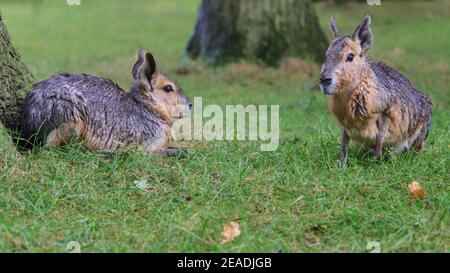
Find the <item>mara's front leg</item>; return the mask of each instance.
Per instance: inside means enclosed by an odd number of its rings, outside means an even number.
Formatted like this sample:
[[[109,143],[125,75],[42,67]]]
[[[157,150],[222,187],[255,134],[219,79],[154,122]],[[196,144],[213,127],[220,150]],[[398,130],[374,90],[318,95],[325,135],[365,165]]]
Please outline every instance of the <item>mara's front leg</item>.
[[[168,147],[165,149],[160,151],[158,154],[165,156],[185,156],[190,153],[190,150],[185,148],[172,147]]]
[[[346,157],[347,159],[349,140],[350,142],[350,136],[346,129],[344,128],[342,129],[341,138],[340,154],[339,161],[339,167],[343,168],[342,167],[345,165]]]
[[[388,131],[390,124],[389,119],[383,116],[381,116],[377,121],[377,123],[378,133],[376,137],[375,156],[377,163],[381,162],[382,152],[383,145],[385,140],[386,134]]]
[[[165,146],[163,147],[159,147],[156,149],[153,147],[138,148],[138,151],[141,152],[146,155],[170,156],[185,156],[190,153],[189,149],[174,147],[169,147]]]

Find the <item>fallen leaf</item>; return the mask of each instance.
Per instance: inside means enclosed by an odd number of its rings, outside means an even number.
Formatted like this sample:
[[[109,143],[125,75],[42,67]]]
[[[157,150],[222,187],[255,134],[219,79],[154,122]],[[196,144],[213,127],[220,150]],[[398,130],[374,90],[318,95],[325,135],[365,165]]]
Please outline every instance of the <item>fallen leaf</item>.
[[[412,199],[424,199],[425,197],[425,191],[417,181],[413,181],[408,185],[408,189]]]
[[[240,233],[241,233],[239,224],[234,222],[231,222],[224,225],[223,238],[222,242],[220,243],[223,244],[231,241],[236,237],[240,235]]]
[[[320,238],[312,232],[310,232],[305,234],[305,238],[309,246],[316,246],[320,245]]]

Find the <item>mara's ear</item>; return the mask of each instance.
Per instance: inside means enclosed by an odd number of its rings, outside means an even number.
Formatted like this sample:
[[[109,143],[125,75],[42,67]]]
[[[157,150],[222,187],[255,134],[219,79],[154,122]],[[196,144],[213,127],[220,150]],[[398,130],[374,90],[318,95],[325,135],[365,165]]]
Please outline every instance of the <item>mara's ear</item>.
[[[372,32],[370,28],[371,18],[369,15],[366,15],[362,21],[356,28],[353,32],[351,36],[351,37],[355,42],[360,44],[362,50],[361,54],[365,54],[370,48],[372,46],[373,40]]]
[[[137,54],[137,60],[132,69],[133,78],[138,81],[146,85],[149,91],[153,91],[153,87],[152,84],[159,72],[158,66],[154,57],[151,53],[146,52],[142,49],[138,49]]]
[[[336,20],[334,16],[333,16],[331,17],[330,18],[329,25],[330,29],[333,33],[335,38],[341,37],[340,31],[336,24]]]

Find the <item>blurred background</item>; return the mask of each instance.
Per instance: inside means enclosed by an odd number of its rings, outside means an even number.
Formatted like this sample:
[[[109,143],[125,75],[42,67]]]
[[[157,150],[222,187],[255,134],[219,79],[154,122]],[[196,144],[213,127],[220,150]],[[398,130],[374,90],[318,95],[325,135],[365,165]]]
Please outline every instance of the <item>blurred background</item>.
[[[200,0],[170,1],[148,1],[138,0],[130,2],[115,0],[80,1],[80,6],[69,6],[66,1],[36,0],[1,0],[0,9],[15,46],[39,80],[62,71],[93,73],[114,79],[126,87],[130,81],[130,70],[137,47],[142,47],[156,55],[162,68],[169,74],[175,74],[180,67],[188,67],[191,75],[179,78],[191,95],[212,95],[231,86],[268,83],[283,86],[285,90],[301,91],[305,82],[315,82],[323,53],[331,37],[328,28],[328,20],[331,15],[336,15],[338,26],[348,35],[366,13],[373,16],[374,47],[369,52],[373,60],[383,60],[407,75],[422,89],[429,90],[436,99],[448,106],[448,71],[450,30],[449,25],[450,3],[444,0],[424,1],[381,1],[381,6],[370,6],[364,1],[314,1],[313,7],[306,1],[205,1],[202,6]],[[222,59],[232,67],[210,69],[203,64],[220,63]],[[241,96],[231,96],[230,100],[237,99]],[[196,57],[202,64],[192,61]],[[208,81],[218,76],[219,80]],[[204,76],[204,80],[195,79]]]

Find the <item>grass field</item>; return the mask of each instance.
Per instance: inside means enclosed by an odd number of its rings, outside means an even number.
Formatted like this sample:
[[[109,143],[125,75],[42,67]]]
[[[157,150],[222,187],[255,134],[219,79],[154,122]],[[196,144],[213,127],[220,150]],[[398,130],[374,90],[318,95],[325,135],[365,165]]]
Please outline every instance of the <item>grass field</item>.
[[[201,96],[204,104],[259,104],[280,105],[281,144],[276,152],[260,152],[258,142],[192,142],[195,152],[185,158],[158,158],[136,154],[110,156],[91,153],[74,145],[53,150],[43,149],[26,154],[23,162],[0,174],[0,252],[65,252],[67,242],[80,242],[82,252],[179,252],[368,252],[366,246],[369,241],[379,241],[382,252],[448,252],[450,244],[449,214],[450,204],[450,67],[450,3],[446,1],[411,1],[384,3],[377,8],[362,4],[352,4],[337,8],[323,3],[316,6],[321,24],[326,31],[329,16],[336,15],[338,24],[345,32],[350,32],[367,12],[373,16],[374,47],[370,51],[372,59],[384,61],[401,71],[417,86],[431,96],[433,103],[433,123],[425,152],[394,155],[380,166],[351,144],[347,168],[339,169],[336,162],[339,145],[339,127],[327,109],[326,96],[304,87],[317,80],[320,66],[307,60],[287,59],[278,70],[245,63],[234,64],[213,70],[187,60],[182,53],[195,24],[199,0],[161,1],[82,0],[82,6],[72,7],[61,1],[32,1],[2,0],[1,9],[15,46],[38,79],[42,80],[61,71],[93,73],[113,79],[126,89],[131,83],[131,68],[138,46],[150,50],[156,55],[163,70],[177,79],[190,97]],[[221,244],[223,225],[231,221],[240,223],[242,234],[230,243]],[[419,181],[426,190],[426,200],[411,201],[406,186],[413,180]],[[175,70],[182,65],[189,65],[191,73],[185,76],[176,75]],[[146,180],[149,186],[142,190],[134,184],[139,180]]]

